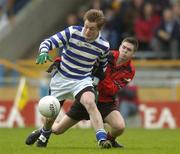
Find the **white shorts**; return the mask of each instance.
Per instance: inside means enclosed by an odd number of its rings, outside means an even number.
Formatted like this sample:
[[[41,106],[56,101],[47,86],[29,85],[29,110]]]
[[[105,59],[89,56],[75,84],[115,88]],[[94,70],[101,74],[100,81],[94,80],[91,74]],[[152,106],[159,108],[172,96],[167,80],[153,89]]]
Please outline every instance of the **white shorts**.
[[[60,101],[67,99],[74,99],[77,94],[82,90],[85,88],[90,86],[93,87],[92,81],[93,82],[91,77],[87,77],[87,78],[81,80],[71,79],[64,76],[60,73],[59,72],[55,74],[55,76],[51,79],[50,84],[51,95],[55,97]]]

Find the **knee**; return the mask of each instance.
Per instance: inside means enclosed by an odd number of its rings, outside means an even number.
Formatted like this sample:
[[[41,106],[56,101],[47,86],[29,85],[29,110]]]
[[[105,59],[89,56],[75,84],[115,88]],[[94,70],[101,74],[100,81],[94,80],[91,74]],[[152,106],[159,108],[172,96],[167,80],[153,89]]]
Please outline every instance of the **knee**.
[[[91,111],[96,109],[97,108],[95,102],[90,100],[88,100],[82,104],[85,106],[85,107],[87,111]]]
[[[125,127],[125,122],[124,121],[120,124],[119,128],[123,131],[124,131],[126,126]]]
[[[119,132],[123,132],[125,129],[125,121],[123,120],[118,122],[117,122],[115,126],[114,125],[114,129],[118,130]]]

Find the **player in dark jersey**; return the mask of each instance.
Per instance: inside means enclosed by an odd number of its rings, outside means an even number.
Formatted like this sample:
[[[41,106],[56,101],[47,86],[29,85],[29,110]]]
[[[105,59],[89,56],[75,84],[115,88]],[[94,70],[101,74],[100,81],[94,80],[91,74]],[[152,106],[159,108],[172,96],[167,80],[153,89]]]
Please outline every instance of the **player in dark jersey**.
[[[133,56],[137,50],[138,46],[138,43],[136,39],[132,37],[126,37],[122,42],[119,48],[119,51],[114,51],[116,50],[111,51],[109,56],[108,59],[108,63],[107,68],[105,74],[105,78],[99,82],[97,86],[98,92],[98,99],[97,106],[102,116],[104,122],[109,124],[111,128],[110,132],[108,132],[107,138],[111,141],[112,147],[123,147],[122,145],[118,143],[115,139],[123,133],[125,127],[125,123],[123,118],[119,111],[119,105],[117,101],[116,100],[116,95],[120,89],[126,86],[133,78],[135,74],[135,69],[133,65],[131,60]],[[54,134],[61,134],[77,123],[81,120],[86,120],[92,118],[90,117],[89,117],[88,113],[82,104],[78,102],[74,102],[71,108],[61,120],[54,123],[52,130]],[[102,78],[102,74],[98,74],[101,76]]]

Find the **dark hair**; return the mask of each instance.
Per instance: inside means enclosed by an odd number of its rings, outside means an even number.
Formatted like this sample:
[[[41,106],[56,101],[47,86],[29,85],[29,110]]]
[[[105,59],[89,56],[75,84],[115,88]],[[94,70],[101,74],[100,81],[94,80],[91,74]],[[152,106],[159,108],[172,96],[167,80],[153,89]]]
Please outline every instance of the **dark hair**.
[[[84,21],[87,20],[90,22],[96,22],[97,23],[97,27],[100,29],[104,26],[105,22],[105,17],[102,11],[100,10],[95,9],[91,9],[85,13],[84,17]]]
[[[138,49],[139,44],[137,39],[133,37],[125,37],[127,38],[123,39],[122,43],[125,42],[126,42],[130,43],[134,45],[134,51],[137,51]]]

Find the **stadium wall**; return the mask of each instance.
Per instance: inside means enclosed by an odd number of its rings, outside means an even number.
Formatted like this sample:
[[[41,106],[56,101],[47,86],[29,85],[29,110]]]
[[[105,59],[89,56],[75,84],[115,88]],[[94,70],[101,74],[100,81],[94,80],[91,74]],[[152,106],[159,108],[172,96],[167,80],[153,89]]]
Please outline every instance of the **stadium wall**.
[[[139,107],[140,115],[140,123],[139,127],[150,129],[170,128],[171,129],[180,128],[180,114],[179,110],[180,106],[180,102],[164,102],[158,103],[154,101],[152,102],[142,102]],[[37,101],[35,100],[31,100],[33,101],[28,101],[25,107],[21,110],[14,106],[14,105],[13,101],[0,101],[0,127],[4,128],[5,127],[11,128],[16,127],[39,127],[42,125],[42,121],[40,113],[38,111],[37,105]],[[72,100],[69,100],[65,102],[60,115],[58,118],[60,118],[68,111],[72,104]],[[75,127],[86,128],[92,127],[91,126],[89,121],[82,121],[75,126]]]

